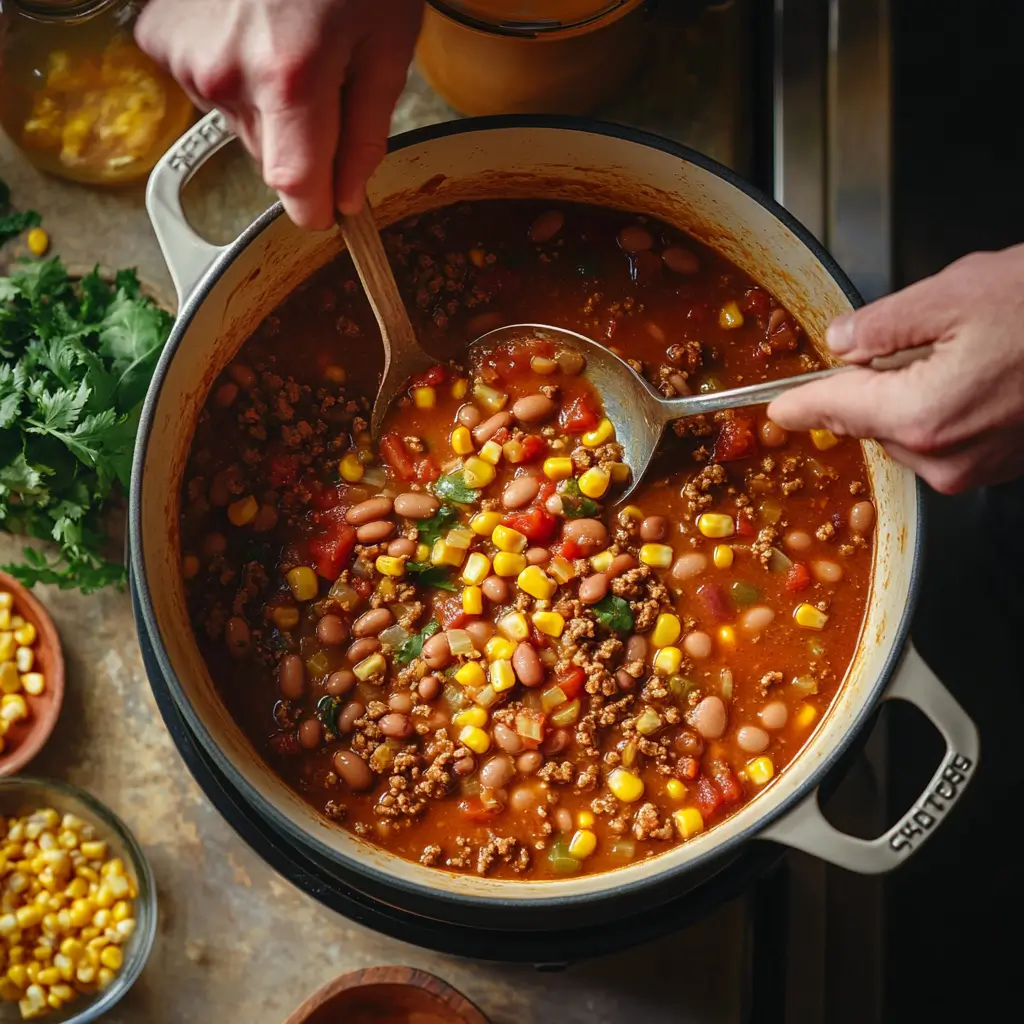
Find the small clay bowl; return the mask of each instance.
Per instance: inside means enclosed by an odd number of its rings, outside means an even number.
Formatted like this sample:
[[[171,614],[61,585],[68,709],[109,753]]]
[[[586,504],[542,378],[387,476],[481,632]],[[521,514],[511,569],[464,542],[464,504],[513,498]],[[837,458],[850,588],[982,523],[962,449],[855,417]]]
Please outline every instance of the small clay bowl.
[[[52,619],[41,603],[23,586],[7,574],[0,572],[0,591],[6,591],[13,596],[12,615],[18,615],[35,626],[38,638],[33,646],[35,656],[33,670],[44,674],[45,686],[42,695],[34,696],[21,691],[30,712],[28,718],[12,724],[3,739],[3,748],[0,752],[0,777],[12,775],[23,769],[43,747],[53,730],[59,715],[64,696],[65,670],[60,640]]]
[[[311,996],[287,1018],[286,1024],[489,1024],[488,1019],[459,992],[440,979],[428,973],[405,967],[373,967],[342,975],[325,985]]]

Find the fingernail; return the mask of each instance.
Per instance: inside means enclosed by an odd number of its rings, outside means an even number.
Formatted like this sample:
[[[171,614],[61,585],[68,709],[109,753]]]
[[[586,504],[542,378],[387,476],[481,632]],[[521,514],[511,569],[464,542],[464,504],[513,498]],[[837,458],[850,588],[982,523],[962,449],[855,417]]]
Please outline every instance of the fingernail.
[[[852,314],[843,314],[835,319],[828,327],[825,338],[826,343],[832,352],[836,354],[844,354],[853,348],[853,319]]]

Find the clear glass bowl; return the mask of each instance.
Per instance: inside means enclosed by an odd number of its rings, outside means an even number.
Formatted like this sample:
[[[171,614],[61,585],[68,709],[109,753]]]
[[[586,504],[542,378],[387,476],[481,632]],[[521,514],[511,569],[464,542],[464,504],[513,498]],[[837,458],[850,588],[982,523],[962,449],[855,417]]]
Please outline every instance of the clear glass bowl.
[[[122,948],[124,956],[123,964],[108,988],[91,996],[81,996],[58,1011],[53,1011],[39,1019],[47,1024],[87,1024],[100,1018],[118,1002],[138,978],[151,952],[155,938],[157,918],[157,893],[152,871],[140,846],[123,822],[108,808],[84,791],[60,781],[21,776],[0,779],[0,814],[9,817],[51,806],[60,813],[70,812],[96,827],[97,838],[106,840],[111,855],[122,858],[126,870],[134,880],[138,895],[135,901],[136,930]],[[22,1018],[16,1004],[0,1002],[0,1024],[18,1021]]]

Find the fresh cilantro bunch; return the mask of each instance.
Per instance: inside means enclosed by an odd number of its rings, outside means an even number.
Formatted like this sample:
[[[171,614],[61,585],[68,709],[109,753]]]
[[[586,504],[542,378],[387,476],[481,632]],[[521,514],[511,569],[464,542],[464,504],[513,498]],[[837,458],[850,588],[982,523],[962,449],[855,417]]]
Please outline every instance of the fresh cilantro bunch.
[[[60,554],[53,562],[34,549],[25,549],[25,563],[2,567],[26,585],[45,583],[90,592],[112,583],[124,583],[124,566],[106,559],[102,512],[113,495],[127,490],[141,405],[157,359],[168,336],[173,319],[141,294],[135,271],[119,271],[112,285],[103,281],[96,270],[78,282],[72,280],[58,258],[17,263],[8,277],[0,277],[0,528],[58,542]]]
[[[0,178],[0,245],[27,229],[38,226],[40,222],[39,214],[35,211],[16,212],[11,209],[9,188],[4,181]]]

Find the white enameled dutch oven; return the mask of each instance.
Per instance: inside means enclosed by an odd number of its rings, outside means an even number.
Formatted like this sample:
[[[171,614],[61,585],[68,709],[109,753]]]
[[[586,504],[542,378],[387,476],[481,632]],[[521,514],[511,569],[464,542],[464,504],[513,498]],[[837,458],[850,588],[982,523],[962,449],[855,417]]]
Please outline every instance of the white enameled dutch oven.
[[[543,882],[493,880],[430,869],[384,852],[321,817],[266,766],[220,702],[189,625],[180,570],[179,494],[194,427],[210,386],[251,332],[289,293],[343,248],[338,231],[314,234],[295,229],[278,204],[265,212],[233,244],[215,248],[196,236],[183,217],[179,191],[204,161],[231,139],[222,117],[213,111],[162,159],[150,179],[147,206],[181,301],[178,319],[156,372],[142,417],[131,485],[130,556],[144,630],[153,644],[164,681],[198,740],[254,809],[290,841],[326,860],[343,882],[379,901],[441,921],[507,929],[596,924],[662,902],[708,879],[751,841],[772,841],[800,849],[856,872],[881,873],[896,867],[927,840],[957,800],[977,768],[978,738],[974,725],[909,644],[908,637],[922,537],[918,485],[912,473],[890,461],[876,443],[864,445],[878,511],[872,589],[857,653],[839,694],[802,752],[759,796],[724,822],[662,855],[607,873]],[[462,199],[536,197],[612,206],[660,218],[691,233],[748,272],[797,316],[810,338],[819,342],[830,319],[860,302],[849,282],[819,245],[791,217],[723,167],[676,144],[632,130],[578,121],[506,118],[456,122],[400,135],[370,184],[369,195],[381,225]],[[818,785],[853,742],[881,701],[895,698],[913,702],[930,718],[945,738],[947,752],[924,792],[908,813],[879,838],[868,841],[842,834],[827,823],[818,806]]]

